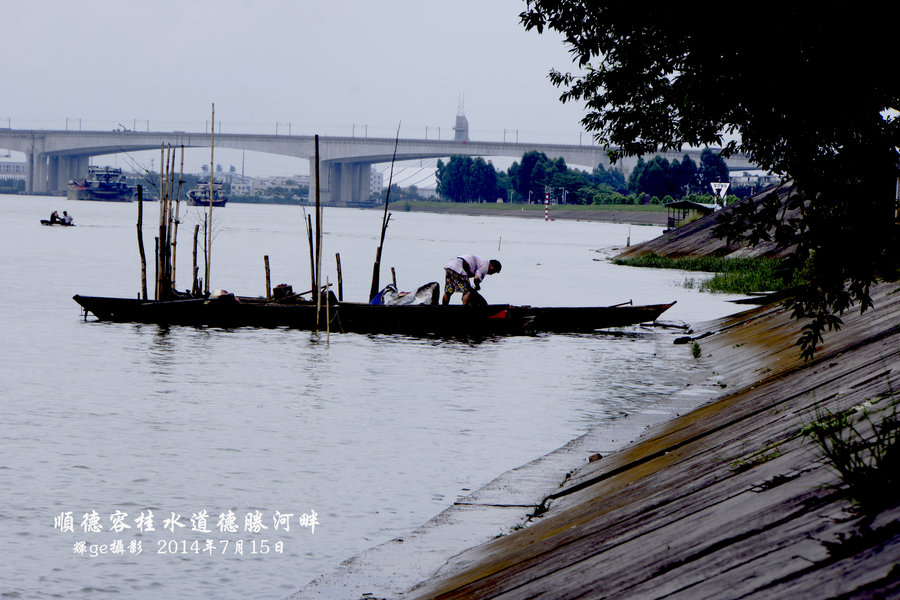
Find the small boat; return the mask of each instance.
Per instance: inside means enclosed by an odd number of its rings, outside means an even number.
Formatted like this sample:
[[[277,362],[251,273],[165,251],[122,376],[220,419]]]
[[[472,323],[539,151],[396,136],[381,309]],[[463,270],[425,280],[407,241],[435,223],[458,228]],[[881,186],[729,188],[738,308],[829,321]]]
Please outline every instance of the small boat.
[[[87,175],[83,181],[69,180],[67,186],[67,197],[71,200],[84,200],[128,202],[134,201],[135,187],[128,184],[126,179],[121,169],[112,167],[89,166]]]
[[[41,219],[40,221],[42,225],[47,226],[57,226],[55,225],[71,227],[69,226],[75,226],[75,222],[69,223],[61,221],[55,221],[51,222],[50,220],[45,219]]]
[[[208,207],[210,204],[209,185],[209,181],[199,181],[196,186],[189,190],[186,196],[186,202],[189,206]],[[212,207],[222,207],[226,205],[227,201],[223,184],[213,181],[213,196]]]
[[[651,305],[622,305],[603,307],[537,307],[500,304],[470,305],[409,304],[379,305],[367,303],[339,302],[329,293],[330,300],[318,309],[314,302],[293,297],[278,301],[236,296],[226,293],[214,297],[165,300],[148,300],[74,295],[73,299],[83,308],[85,319],[90,312],[100,321],[219,327],[282,327],[339,332],[466,336],[473,335],[509,335],[543,333],[588,333],[601,329],[620,327],[654,321],[675,303]]]

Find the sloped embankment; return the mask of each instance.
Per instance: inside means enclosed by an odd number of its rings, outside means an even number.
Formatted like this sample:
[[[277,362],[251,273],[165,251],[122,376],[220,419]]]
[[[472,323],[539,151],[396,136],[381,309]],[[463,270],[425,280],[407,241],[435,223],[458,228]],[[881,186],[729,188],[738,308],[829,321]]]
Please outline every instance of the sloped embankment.
[[[624,258],[635,257],[650,253],[673,258],[684,256],[751,257],[783,257],[792,250],[779,247],[773,242],[762,242],[755,246],[751,247],[744,244],[728,243],[723,239],[716,236],[713,231],[720,213],[713,213],[669,231],[658,237],[648,241],[628,248],[621,252],[617,257]],[[770,193],[776,194],[782,204],[779,213],[786,219],[796,216],[796,210],[784,210],[784,203],[791,189],[782,188],[773,192],[767,192],[742,201],[742,203],[754,203],[759,211],[759,206]],[[733,206],[728,206],[722,212],[732,211]]]
[[[407,598],[707,598],[876,598],[900,596],[900,506],[885,510],[865,525],[842,494],[834,489],[841,480],[797,432],[824,411],[841,412],[869,402],[881,407],[900,396],[900,294],[895,283],[874,288],[875,310],[844,315],[845,327],[827,335],[813,362],[801,363],[795,344],[799,326],[781,306],[763,307],[708,324],[713,334],[700,340],[701,356],[721,377],[727,393],[700,408],[649,430],[637,443],[580,469],[544,503],[550,507],[534,525],[456,556],[439,573],[407,594]]]

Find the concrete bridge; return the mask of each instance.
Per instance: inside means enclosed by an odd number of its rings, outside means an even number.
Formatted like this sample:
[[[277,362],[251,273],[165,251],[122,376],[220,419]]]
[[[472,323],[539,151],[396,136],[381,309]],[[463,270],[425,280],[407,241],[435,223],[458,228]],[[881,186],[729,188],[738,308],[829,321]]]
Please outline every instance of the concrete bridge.
[[[0,129],[0,148],[25,153],[27,166],[26,193],[60,193],[65,191],[67,180],[85,177],[91,156],[159,149],[163,145],[209,148],[210,133],[172,132],[26,130]],[[348,137],[327,137],[319,136],[319,190],[322,203],[359,202],[369,200],[370,169],[373,164],[391,162],[396,140],[389,138]],[[562,157],[568,165],[591,169],[601,164],[608,169],[611,165],[601,146],[414,139],[398,139],[396,161],[449,157],[455,155],[519,158],[528,151],[539,151],[554,159]],[[315,186],[315,136],[239,134],[215,133],[215,146],[219,148],[240,149],[309,159],[310,163],[311,186]],[[732,157],[726,161],[732,170],[754,170],[744,157]],[[700,150],[663,153],[668,160],[681,160],[685,153],[699,164]],[[628,174],[636,162],[636,158],[617,163],[616,167]]]

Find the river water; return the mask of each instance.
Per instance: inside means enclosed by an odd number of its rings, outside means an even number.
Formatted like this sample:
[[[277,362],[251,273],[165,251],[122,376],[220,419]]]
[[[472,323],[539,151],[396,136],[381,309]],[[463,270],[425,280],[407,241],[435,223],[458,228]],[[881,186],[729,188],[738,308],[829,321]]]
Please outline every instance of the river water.
[[[628,336],[568,335],[459,340],[248,329],[231,330],[101,323],[82,319],[72,294],[136,296],[140,287],[135,204],[76,202],[54,197],[0,196],[0,331],[0,428],[0,598],[282,598],[356,553],[420,525],[462,496],[503,472],[552,451],[598,423],[623,414],[661,410],[670,394],[691,379],[689,360],[660,351],[672,338],[643,328]],[[489,301],[539,305],[596,305],[679,301],[663,318],[693,322],[736,312],[727,299],[682,288],[686,273],[615,267],[598,250],[657,237],[660,228],[586,222],[423,214],[393,209],[383,255],[382,284],[394,266],[401,290],[442,279],[444,262],[463,252],[501,259],[503,272],[488,278],[481,291]],[[250,296],[265,294],[264,254],[270,256],[272,285],[284,282],[299,290],[309,288],[308,252],[303,214],[298,207],[232,204],[215,212],[211,286]],[[380,211],[332,208],[324,211],[324,271],[335,282],[335,253],[340,253],[345,300],[363,300],[367,296],[381,221]],[[190,233],[200,211],[189,209],[179,234],[178,288],[189,288]],[[74,214],[76,228],[42,227],[38,220],[64,208]],[[151,255],[158,205],[145,204],[144,244]]]

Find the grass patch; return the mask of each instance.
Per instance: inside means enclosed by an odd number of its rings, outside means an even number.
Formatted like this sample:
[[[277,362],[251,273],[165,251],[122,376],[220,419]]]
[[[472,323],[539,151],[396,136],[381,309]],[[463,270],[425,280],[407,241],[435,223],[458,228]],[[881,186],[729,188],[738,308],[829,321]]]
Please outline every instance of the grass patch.
[[[696,341],[693,341],[691,349],[693,358],[698,359],[699,359],[702,353],[700,346]]]
[[[613,263],[619,265],[703,272],[716,274],[712,278],[700,281],[690,278],[684,281],[684,287],[691,289],[696,288],[701,291],[740,294],[770,291],[780,291],[800,285],[804,282],[800,274],[787,268],[782,259],[755,257],[751,258],[691,257],[665,257],[652,253],[637,257],[613,259]]]
[[[763,449],[741,458],[736,459],[731,462],[730,467],[733,471],[739,473],[750,469],[761,464],[768,462],[776,458],[781,454],[777,444],[769,444]]]
[[[898,400],[892,393],[887,396],[887,406],[878,409],[874,403],[868,401],[851,409],[837,413],[819,411],[812,422],[803,426],[799,433],[815,445],[825,460],[838,474],[851,500],[866,514],[874,514],[882,509],[896,505],[900,498],[900,420],[897,409]]]

